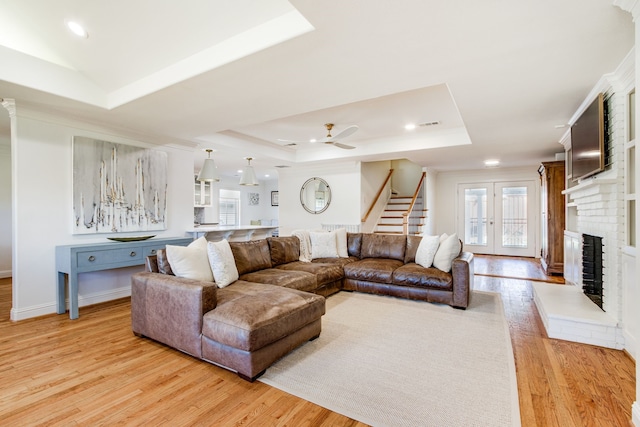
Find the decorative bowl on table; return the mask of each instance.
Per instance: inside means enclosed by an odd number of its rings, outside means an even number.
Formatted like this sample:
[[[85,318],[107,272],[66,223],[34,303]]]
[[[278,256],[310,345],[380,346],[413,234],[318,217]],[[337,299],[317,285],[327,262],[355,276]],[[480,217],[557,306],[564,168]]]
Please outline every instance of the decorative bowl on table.
[[[110,240],[120,242],[126,242],[141,241],[149,239],[155,237],[155,235],[149,235],[147,236],[138,236],[118,237],[106,237]]]

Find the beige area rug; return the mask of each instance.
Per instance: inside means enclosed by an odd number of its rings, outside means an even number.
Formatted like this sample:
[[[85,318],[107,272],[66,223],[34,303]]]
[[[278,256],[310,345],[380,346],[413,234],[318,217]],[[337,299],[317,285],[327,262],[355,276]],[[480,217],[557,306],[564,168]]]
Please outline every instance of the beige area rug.
[[[323,318],[322,332],[319,338],[302,346],[269,368],[259,381],[359,421],[375,426],[520,426],[520,421],[514,360],[508,328],[500,295],[486,292],[473,292],[470,306],[466,311],[456,310],[448,306],[368,294],[342,292],[327,298],[327,312]]]

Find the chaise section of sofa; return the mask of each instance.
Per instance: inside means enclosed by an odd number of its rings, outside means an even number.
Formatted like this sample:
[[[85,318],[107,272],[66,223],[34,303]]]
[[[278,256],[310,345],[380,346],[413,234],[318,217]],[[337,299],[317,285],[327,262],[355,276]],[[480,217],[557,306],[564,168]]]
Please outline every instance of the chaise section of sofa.
[[[278,359],[305,342],[317,338],[321,331],[321,317],[325,311],[325,300],[322,296],[280,286],[238,280],[226,287],[219,289],[215,283],[182,278],[160,272],[161,265],[165,272],[171,271],[164,251],[158,251],[158,255],[147,258],[147,272],[133,274],[132,279],[132,328],[135,335],[153,339],[193,356],[237,372],[240,377],[252,382]]]

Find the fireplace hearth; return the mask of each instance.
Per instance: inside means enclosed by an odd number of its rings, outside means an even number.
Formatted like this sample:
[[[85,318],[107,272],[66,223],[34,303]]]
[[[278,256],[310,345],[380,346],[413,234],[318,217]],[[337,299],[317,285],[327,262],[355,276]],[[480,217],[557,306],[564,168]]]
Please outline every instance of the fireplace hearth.
[[[586,296],[600,308],[603,309],[603,248],[602,237],[583,234],[582,268],[583,276],[583,290]]]

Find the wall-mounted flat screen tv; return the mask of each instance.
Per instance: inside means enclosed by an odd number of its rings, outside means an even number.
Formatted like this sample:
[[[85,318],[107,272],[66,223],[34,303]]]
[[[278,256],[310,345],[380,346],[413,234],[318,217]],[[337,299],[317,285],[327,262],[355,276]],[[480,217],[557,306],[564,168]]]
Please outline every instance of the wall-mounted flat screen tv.
[[[571,128],[571,164],[572,180],[575,181],[588,177],[604,170],[605,166],[605,102],[603,94],[599,94],[596,98],[576,121]]]

